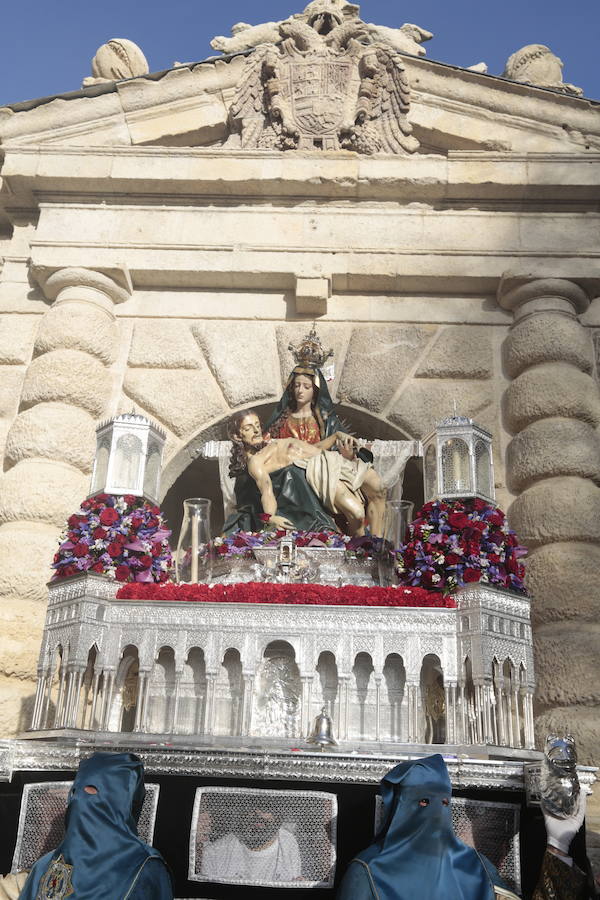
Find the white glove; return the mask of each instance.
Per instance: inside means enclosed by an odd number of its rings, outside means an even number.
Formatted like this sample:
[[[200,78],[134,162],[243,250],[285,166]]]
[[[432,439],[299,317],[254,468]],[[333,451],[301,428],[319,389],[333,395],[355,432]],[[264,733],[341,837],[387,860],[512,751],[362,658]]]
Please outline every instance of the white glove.
[[[545,809],[542,801],[542,807],[547,835],[547,843],[556,848],[565,856],[570,856],[569,849],[572,841],[582,825],[585,817],[586,803],[586,794],[582,791],[579,796],[578,804],[574,813],[569,817],[565,819],[560,819],[553,816]]]

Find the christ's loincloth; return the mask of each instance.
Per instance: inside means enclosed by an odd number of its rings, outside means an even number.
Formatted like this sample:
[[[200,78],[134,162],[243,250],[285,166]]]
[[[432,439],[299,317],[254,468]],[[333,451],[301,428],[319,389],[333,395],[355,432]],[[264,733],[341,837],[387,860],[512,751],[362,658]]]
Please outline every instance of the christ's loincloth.
[[[340,453],[331,451],[321,451],[320,454],[307,460],[296,460],[295,465],[305,470],[308,483],[326,509],[335,514],[342,513],[341,509],[336,505],[335,496],[340,483],[344,485],[357,497],[364,503],[365,497],[360,489],[369,470],[372,466],[361,459],[346,460]]]

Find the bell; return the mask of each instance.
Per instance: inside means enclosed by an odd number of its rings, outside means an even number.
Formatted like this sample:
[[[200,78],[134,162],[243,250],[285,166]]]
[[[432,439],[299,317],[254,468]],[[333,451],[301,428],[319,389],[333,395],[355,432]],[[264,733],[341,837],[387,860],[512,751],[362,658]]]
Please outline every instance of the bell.
[[[319,745],[320,749],[324,750],[325,747],[338,746],[333,736],[333,726],[331,717],[329,716],[325,707],[323,707],[320,714],[316,717],[313,729],[311,733],[307,738],[307,743],[311,743]]]

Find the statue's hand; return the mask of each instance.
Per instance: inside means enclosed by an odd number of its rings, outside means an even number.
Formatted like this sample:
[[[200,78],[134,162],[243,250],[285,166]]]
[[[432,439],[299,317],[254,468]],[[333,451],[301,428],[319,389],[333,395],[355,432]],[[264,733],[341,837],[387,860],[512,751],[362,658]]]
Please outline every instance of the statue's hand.
[[[286,518],[282,516],[276,514],[271,516],[267,524],[267,529],[280,530],[287,530],[291,531],[295,530],[295,526]]]
[[[337,447],[341,455],[346,459],[353,460],[355,456],[355,439],[351,436],[340,433],[337,442]]]

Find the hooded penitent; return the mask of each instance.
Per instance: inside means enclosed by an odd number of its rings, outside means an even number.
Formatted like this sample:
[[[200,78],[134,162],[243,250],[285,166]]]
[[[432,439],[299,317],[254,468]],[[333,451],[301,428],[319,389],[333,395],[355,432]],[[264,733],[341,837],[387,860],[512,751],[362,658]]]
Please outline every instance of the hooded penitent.
[[[138,837],[136,824],[140,814],[145,794],[142,760],[132,754],[97,753],[81,763],[71,790],[66,816],[66,832],[63,840],[56,850],[44,856],[34,865],[19,900],[120,900],[124,898],[144,897],[160,900],[169,900],[173,897],[169,873],[159,851],[147,845]]]
[[[453,830],[450,805],[451,785],[446,766],[440,754],[422,759],[408,761],[397,766],[380,782],[384,809],[384,824],[374,843],[351,863],[338,895],[339,900],[361,900],[372,897],[384,900],[494,900],[494,886],[503,884],[492,864],[458,839]]]

